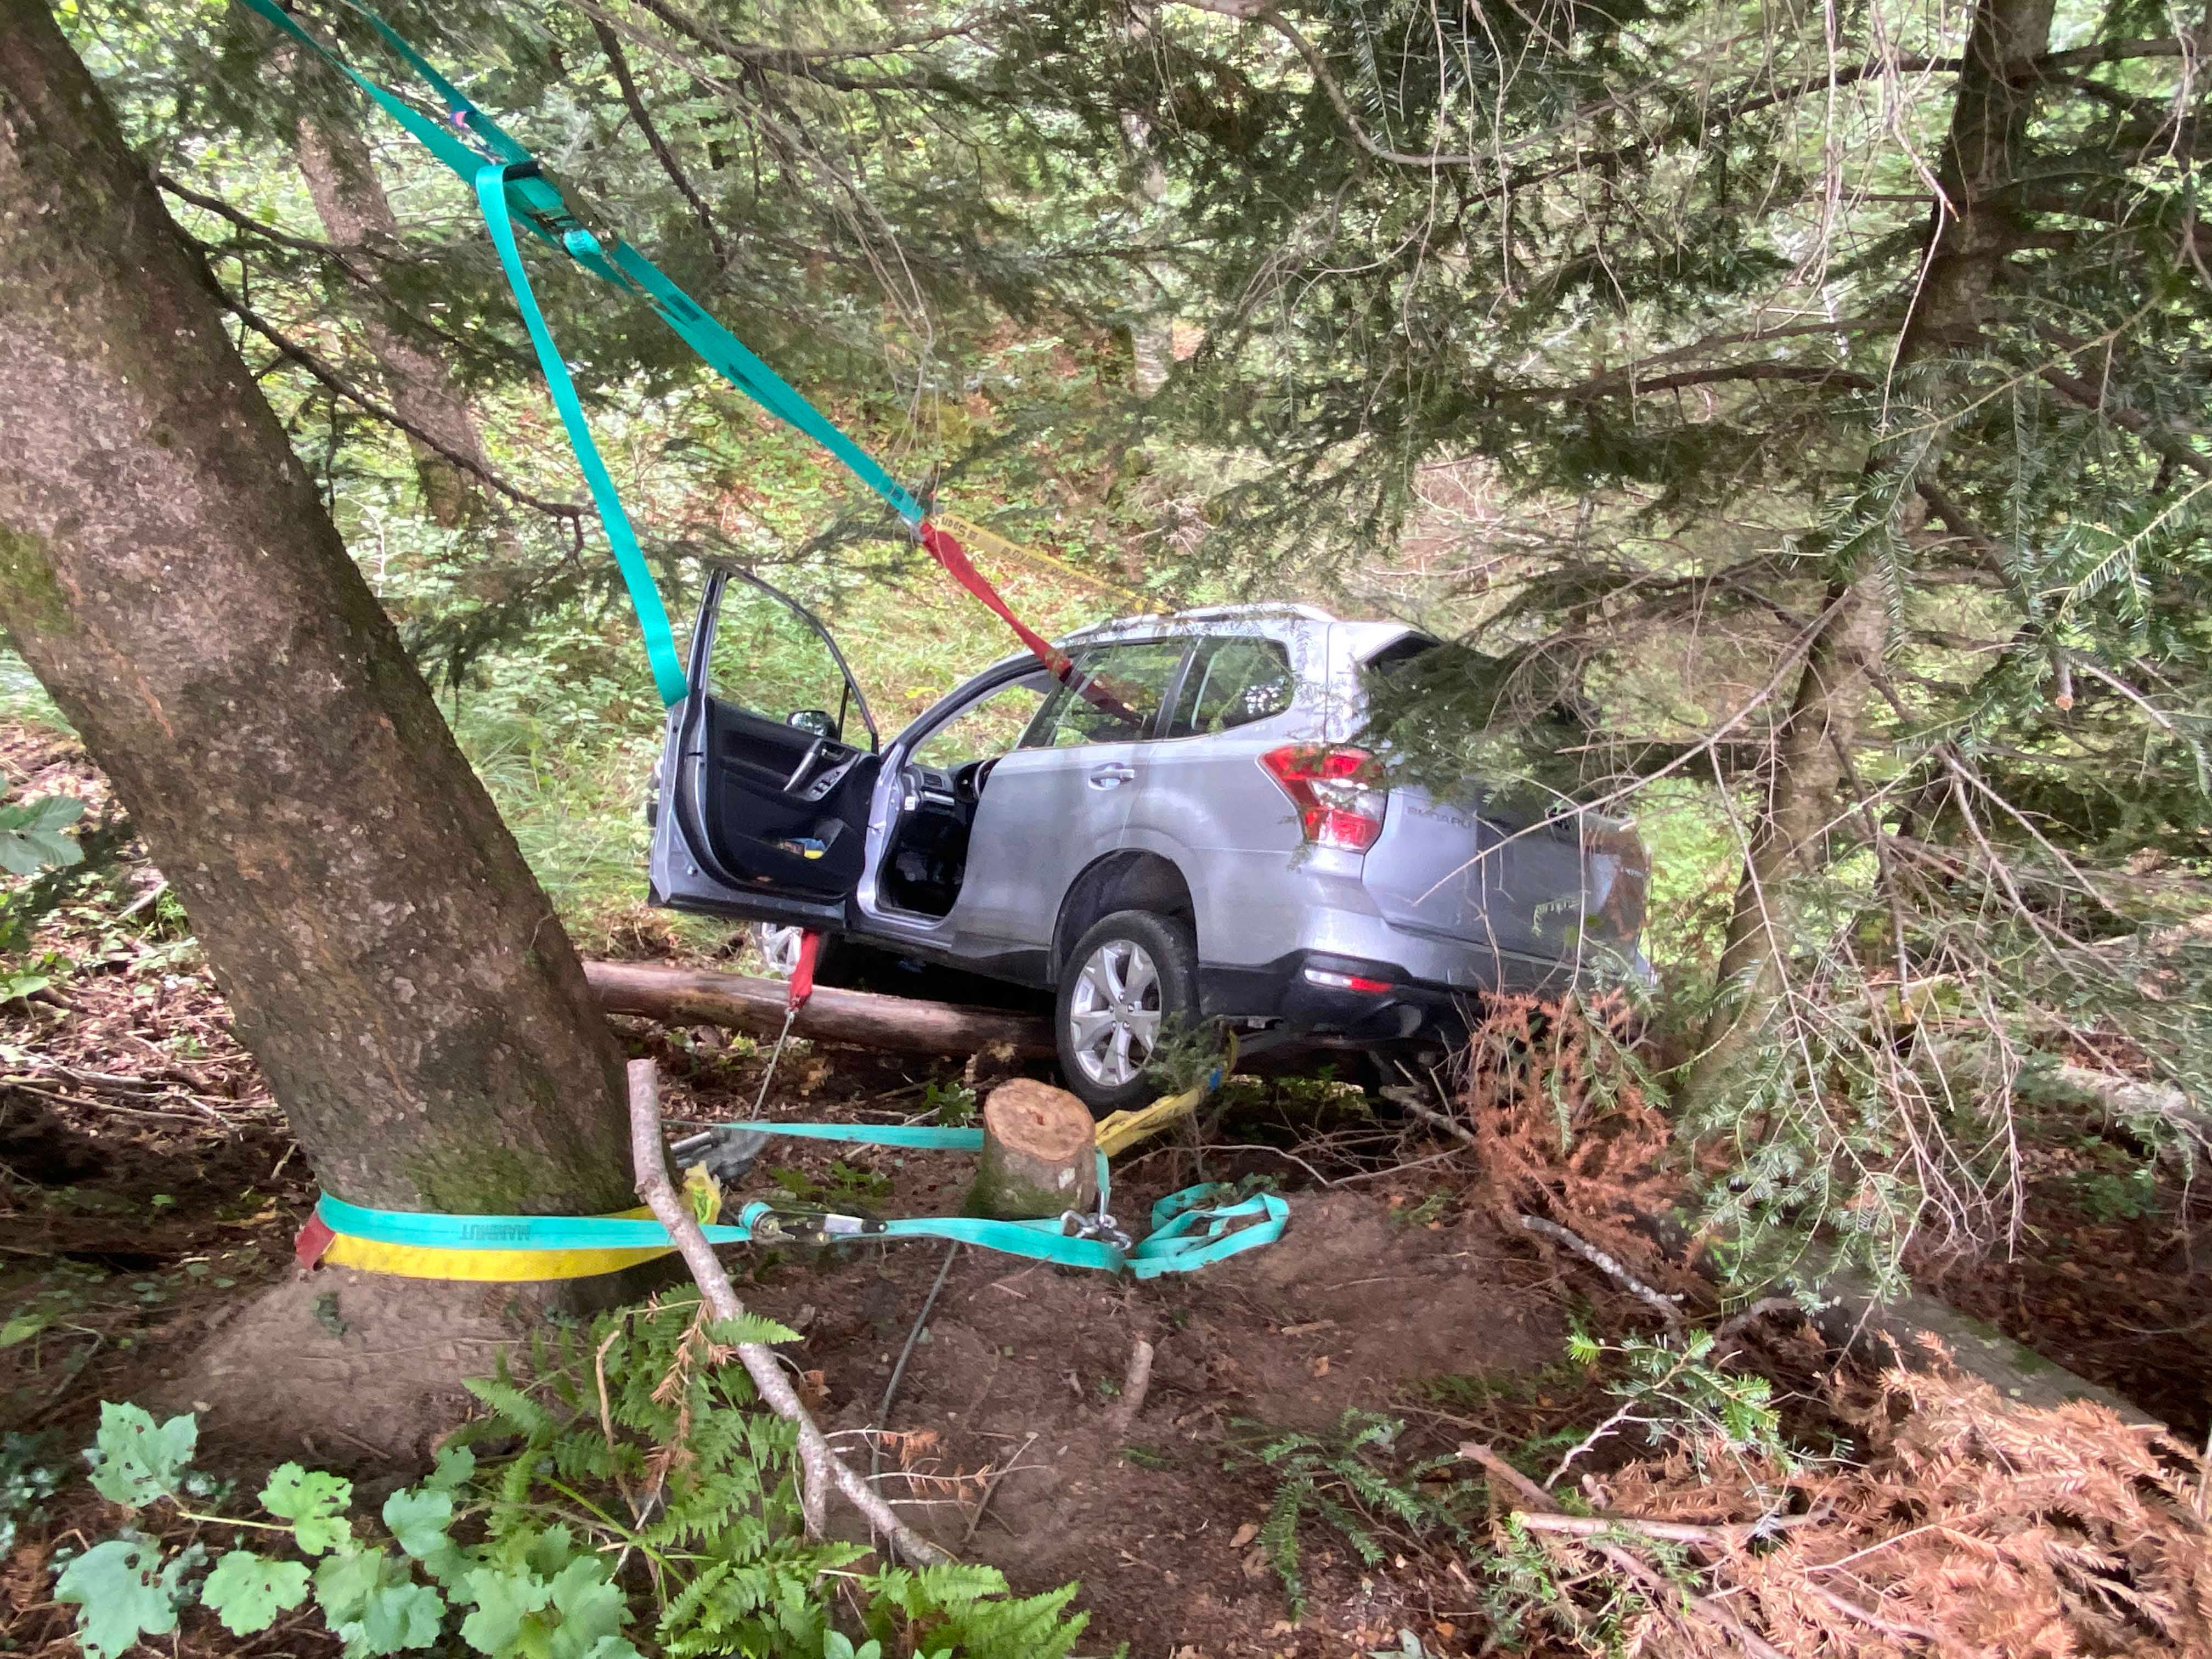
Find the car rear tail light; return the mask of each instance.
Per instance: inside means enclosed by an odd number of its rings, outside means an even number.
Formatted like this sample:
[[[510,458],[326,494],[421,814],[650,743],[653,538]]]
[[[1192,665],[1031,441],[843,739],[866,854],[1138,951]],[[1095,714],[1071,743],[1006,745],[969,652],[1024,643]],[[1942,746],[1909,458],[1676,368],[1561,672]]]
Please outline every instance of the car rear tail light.
[[[1302,833],[1308,842],[1358,853],[1370,849],[1381,835],[1387,798],[1378,766],[1370,752],[1358,748],[1287,744],[1261,756],[1261,763],[1297,809]]]
[[[1309,981],[1325,988],[1370,994],[1385,993],[1395,988],[1389,981],[1363,975],[1346,974],[1310,967],[1304,969],[1304,977]]]

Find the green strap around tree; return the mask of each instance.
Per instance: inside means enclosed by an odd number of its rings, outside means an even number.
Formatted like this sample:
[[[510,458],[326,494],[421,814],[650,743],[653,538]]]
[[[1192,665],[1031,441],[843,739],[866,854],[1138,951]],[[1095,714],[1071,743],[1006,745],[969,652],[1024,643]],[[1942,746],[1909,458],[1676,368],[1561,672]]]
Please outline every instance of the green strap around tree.
[[[516,222],[595,276],[644,301],[709,367],[773,415],[823,445],[918,532],[926,516],[921,503],[859,446],[731,334],[643,255],[616,236],[603,242],[582,224],[530,154],[383,21],[362,5],[349,5],[446,105],[448,125],[441,125],[395,94],[355,70],[272,0],[242,0],[248,8],[337,69],[473,190],[629,592],[659,693],[666,704],[679,701],[689,689],[665,611],[625,510],[589,431],[580,398],[528,283],[514,229]]]
[[[1191,1271],[1279,1239],[1287,1224],[1287,1204],[1270,1193],[1239,1197],[1227,1186],[1207,1183],[1172,1193],[1152,1206],[1150,1233],[1127,1244],[1067,1233],[1061,1220],[1010,1221],[968,1217],[921,1217],[877,1222],[844,1216],[832,1218],[854,1224],[841,1236],[848,1242],[915,1237],[946,1239],[1067,1267],[1127,1273],[1141,1279]],[[325,1194],[316,1212],[331,1233],[388,1245],[466,1252],[474,1249],[567,1251],[666,1248],[670,1237],[659,1220],[617,1217],[467,1216],[373,1209],[348,1203]],[[742,1127],[763,1134],[911,1149],[975,1152],[983,1145],[981,1131],[908,1125],[862,1126],[811,1123],[749,1123]],[[775,1206],[757,1200],[744,1206],[735,1224],[703,1224],[708,1243],[777,1242],[786,1237]],[[1097,1169],[1101,1209],[1110,1201],[1110,1173],[1102,1154]]]

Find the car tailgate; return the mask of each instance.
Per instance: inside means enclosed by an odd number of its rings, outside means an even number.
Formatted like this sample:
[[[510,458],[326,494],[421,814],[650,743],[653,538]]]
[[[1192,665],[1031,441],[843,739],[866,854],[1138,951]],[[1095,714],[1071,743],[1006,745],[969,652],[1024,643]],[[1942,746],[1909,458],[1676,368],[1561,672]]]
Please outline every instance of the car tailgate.
[[[1364,883],[1383,915],[1397,927],[1511,955],[1557,962],[1632,950],[1644,920],[1647,860],[1633,831],[1610,819],[1571,816],[1553,819],[1512,811],[1474,791],[1452,803],[1418,787],[1399,787],[1391,790],[1382,833],[1364,860]]]

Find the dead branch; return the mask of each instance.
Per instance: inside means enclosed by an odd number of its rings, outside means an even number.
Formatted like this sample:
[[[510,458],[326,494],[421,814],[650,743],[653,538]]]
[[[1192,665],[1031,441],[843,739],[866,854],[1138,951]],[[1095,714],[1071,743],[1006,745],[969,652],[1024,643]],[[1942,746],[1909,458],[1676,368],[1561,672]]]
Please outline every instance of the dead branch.
[[[917,1565],[934,1565],[951,1559],[901,1521],[884,1499],[836,1455],[799,1400],[772,1349],[761,1343],[740,1343],[737,1353],[768,1407],[796,1427],[802,1473],[800,1499],[807,1531],[822,1536],[827,1518],[827,1488],[833,1483],[898,1555]],[[661,1128],[655,1063],[648,1059],[631,1061],[628,1069],[632,1149],[637,1192],[665,1228],[717,1320],[738,1320],[745,1312],[721,1264],[668,1176]]]
[[[1120,1397],[1105,1418],[1106,1437],[1115,1441],[1125,1437],[1146,1401],[1154,1353],[1153,1345],[1141,1334],[1134,1339],[1122,1382]]]
[[[1563,1245],[1614,1279],[1619,1285],[1659,1312],[1670,1326],[1679,1328],[1685,1316],[1676,1302],[1640,1280],[1617,1260],[1566,1228],[1542,1218],[1524,1214],[1518,1218],[1522,1228]]]
[[[1757,1659],[1785,1659],[1779,1651],[1718,1604],[1672,1584],[1633,1554],[1614,1544],[1594,1542],[1588,1546],[1611,1565],[1656,1593],[1662,1607],[1678,1600],[1681,1607],[1730,1638]],[[1458,1448],[1460,1456],[1475,1462],[1518,1495],[1539,1506],[1539,1514],[1554,1516],[1552,1496],[1482,1443],[1466,1442]],[[1653,1524],[1603,1520],[1602,1526],[1632,1525],[1650,1532]]]
[[[548,500],[519,488],[476,459],[459,451],[366,392],[317,354],[290,339],[234,295],[217,287],[217,301],[250,330],[264,337],[287,360],[292,362],[331,390],[374,418],[390,425],[514,502],[578,526],[585,509],[578,504]]]
[[[728,252],[708,205],[693,185],[680,161],[660,132],[639,92],[620,39],[606,21],[594,15],[588,21],[607,58],[623,101],[667,178],[692,209],[713,252],[717,267],[726,270],[730,262]]]

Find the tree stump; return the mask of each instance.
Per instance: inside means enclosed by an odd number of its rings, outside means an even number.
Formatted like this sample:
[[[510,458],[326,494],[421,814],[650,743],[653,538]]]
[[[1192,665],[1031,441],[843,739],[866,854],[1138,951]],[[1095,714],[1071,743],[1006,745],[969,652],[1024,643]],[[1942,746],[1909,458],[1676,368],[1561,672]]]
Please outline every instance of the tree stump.
[[[1088,1109],[1071,1093],[1033,1079],[1017,1078],[994,1089],[985,1101],[981,1115],[984,1139],[978,1171],[963,1207],[968,1214],[1004,1219],[1054,1218],[1068,1210],[1090,1211],[1097,1203],[1095,1126]]]

